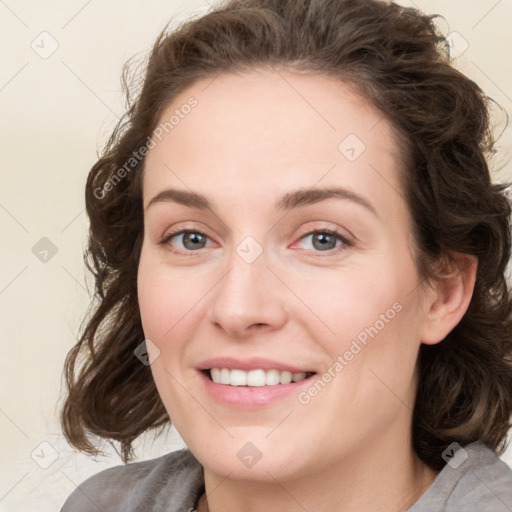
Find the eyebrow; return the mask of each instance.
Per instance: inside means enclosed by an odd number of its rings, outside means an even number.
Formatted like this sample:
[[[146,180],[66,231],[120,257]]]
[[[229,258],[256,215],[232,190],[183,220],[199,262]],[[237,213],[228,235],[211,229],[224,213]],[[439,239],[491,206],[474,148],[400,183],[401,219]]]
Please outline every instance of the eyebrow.
[[[342,187],[330,187],[328,188],[301,188],[287,193],[280,197],[275,203],[275,208],[279,210],[290,210],[318,203],[332,198],[347,200],[351,201],[365,208],[378,217],[376,209],[367,199],[362,196]],[[146,207],[146,211],[151,206],[157,203],[173,202],[178,203],[191,208],[195,208],[201,210],[214,210],[213,203],[204,195],[191,191],[170,188],[163,190],[151,199]]]

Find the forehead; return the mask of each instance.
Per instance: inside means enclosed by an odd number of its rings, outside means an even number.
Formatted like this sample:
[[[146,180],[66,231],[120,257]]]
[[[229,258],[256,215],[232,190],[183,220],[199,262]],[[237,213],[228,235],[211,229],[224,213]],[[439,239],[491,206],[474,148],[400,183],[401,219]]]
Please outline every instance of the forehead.
[[[322,186],[337,185],[384,192],[396,195],[399,188],[398,169],[401,165],[401,154],[390,123],[379,110],[375,108],[351,87],[335,78],[323,75],[299,73],[283,69],[258,69],[239,73],[227,73],[200,80],[185,90],[165,109],[160,119],[161,135],[153,138],[155,145],[146,157],[144,183],[144,204],[165,185],[178,185],[198,191],[227,194],[230,189],[239,192],[243,189],[245,200],[250,202],[251,194],[275,196],[294,185],[311,187],[320,182]],[[194,108],[184,108],[192,99],[196,102]],[[167,123],[174,114],[174,124]]]

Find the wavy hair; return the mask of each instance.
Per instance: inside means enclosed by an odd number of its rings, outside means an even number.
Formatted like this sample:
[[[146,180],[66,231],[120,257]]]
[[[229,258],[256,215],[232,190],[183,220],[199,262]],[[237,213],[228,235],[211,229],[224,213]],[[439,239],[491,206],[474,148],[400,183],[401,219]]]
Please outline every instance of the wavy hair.
[[[490,128],[490,100],[474,82],[454,68],[433,16],[381,0],[234,0],[222,2],[206,14],[169,29],[169,24],[158,36],[144,66],[137,94],[129,93],[137,81],[130,78],[130,63],[125,64],[122,77],[128,108],[89,173],[85,191],[86,209],[90,224],[84,261],[95,280],[95,294],[82,322],[79,339],[66,356],[64,374],[67,390],[60,414],[63,433],[72,446],[88,454],[98,454],[98,437],[120,446],[124,463],[134,458],[133,442],[142,432],[171,424],[149,370],[133,353],[144,339],[137,297],[137,272],[143,234],[142,179],[144,161],[142,149],[155,129],[162,112],[178,94],[198,80],[224,72],[241,71],[257,67],[278,66],[335,77],[354,88],[390,120],[402,149],[406,171],[402,177],[404,194],[412,220],[416,262],[419,274],[425,280],[440,279],[438,264],[457,252],[477,256],[478,264],[475,289],[467,313],[445,339],[436,345],[421,344],[417,362],[419,377],[412,424],[413,447],[419,457],[432,468],[439,469],[445,464],[440,454],[453,440],[462,445],[480,440],[500,455],[505,449],[512,410],[512,300],[505,276],[511,250],[510,206],[504,185],[492,184],[488,163],[495,143]]]

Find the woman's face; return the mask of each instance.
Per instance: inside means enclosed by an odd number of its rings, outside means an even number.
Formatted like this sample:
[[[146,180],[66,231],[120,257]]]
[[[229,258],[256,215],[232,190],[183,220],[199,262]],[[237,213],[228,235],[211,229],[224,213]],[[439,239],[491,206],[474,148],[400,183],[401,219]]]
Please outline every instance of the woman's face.
[[[425,318],[411,247],[411,228],[399,181],[401,156],[386,118],[345,85],[330,78],[264,70],[241,74],[226,74],[198,82],[183,92],[165,111],[160,122],[172,121],[153,138],[154,145],[146,158],[143,185],[145,230],[138,275],[139,303],[154,379],[162,400],[176,428],[200,462],[211,471],[234,479],[279,480],[324,470],[341,461],[368,459],[382,447],[402,447],[407,443],[416,386],[415,364]]]

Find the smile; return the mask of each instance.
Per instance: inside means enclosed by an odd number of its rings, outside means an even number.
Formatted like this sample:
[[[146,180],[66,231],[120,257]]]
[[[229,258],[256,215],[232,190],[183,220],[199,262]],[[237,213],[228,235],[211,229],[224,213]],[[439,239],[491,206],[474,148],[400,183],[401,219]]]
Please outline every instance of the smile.
[[[207,374],[214,383],[219,384],[234,386],[261,387],[266,386],[273,386],[300,382],[313,375],[313,372],[301,372],[293,373],[289,371],[280,371],[276,369],[257,369],[246,371],[239,369],[217,368],[212,368],[206,371]]]
[[[287,362],[260,357],[256,357],[240,359],[227,356],[221,356],[201,361],[195,368],[200,379],[202,388],[210,399],[223,406],[240,410],[252,410],[278,403],[282,400],[292,400],[303,388],[308,386],[317,373],[314,366],[306,366],[303,362],[294,364],[291,362]]]

